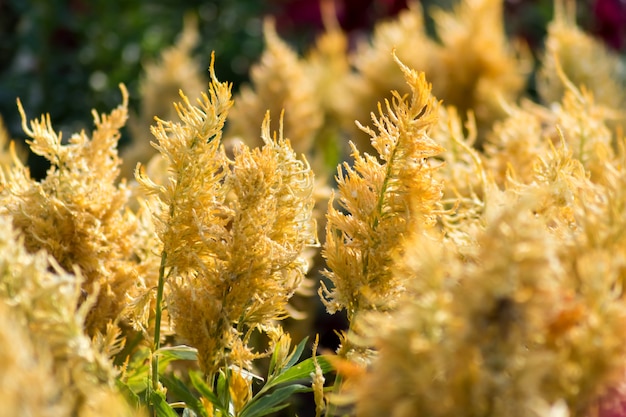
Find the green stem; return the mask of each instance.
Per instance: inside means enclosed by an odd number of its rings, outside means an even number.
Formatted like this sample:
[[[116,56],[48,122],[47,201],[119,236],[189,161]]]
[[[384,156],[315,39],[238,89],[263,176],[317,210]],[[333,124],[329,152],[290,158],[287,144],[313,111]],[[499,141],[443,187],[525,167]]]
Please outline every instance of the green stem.
[[[343,378],[337,372],[336,375],[333,385],[332,389],[332,393],[336,394],[338,393],[340,388],[343,381]],[[335,406],[332,401],[329,401],[325,411],[325,417],[331,417],[335,415]]]
[[[387,195],[386,194],[389,184],[390,178],[393,174],[394,165],[399,144],[400,138],[398,140],[386,165],[385,175],[376,206],[373,220],[371,226],[371,230],[375,233],[383,215],[383,209]],[[366,251],[363,256],[362,273],[368,283],[370,282],[368,271],[369,257],[370,252],[373,252],[377,250],[377,241],[371,242],[370,250]]]
[[[386,170],[380,194],[377,203],[375,211],[375,216],[373,220],[372,227],[372,231],[375,232],[379,224],[380,219],[382,215],[383,208],[385,201],[387,189],[389,185],[389,180],[393,173],[394,166],[396,155],[399,145],[400,137],[398,140],[386,165]]]
[[[165,270],[167,258],[167,254],[165,250],[161,254],[161,261],[159,269],[159,276],[157,290],[156,302],[155,325],[153,350],[152,365],[152,387],[154,391],[158,390],[159,383],[158,368],[158,354],[154,354],[160,349],[160,331],[162,316],[162,306],[165,276]]]

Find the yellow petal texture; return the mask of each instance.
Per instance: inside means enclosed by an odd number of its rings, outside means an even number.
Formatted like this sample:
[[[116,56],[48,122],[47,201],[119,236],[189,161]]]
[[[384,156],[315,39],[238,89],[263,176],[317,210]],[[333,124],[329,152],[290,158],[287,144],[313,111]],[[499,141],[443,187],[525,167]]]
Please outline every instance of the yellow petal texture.
[[[233,160],[226,157],[221,141],[222,130],[231,102],[229,85],[218,81],[211,71],[212,81],[207,94],[194,106],[182,95],[184,102],[177,105],[181,123],[162,121],[152,130],[159,142],[156,146],[169,165],[169,182],[162,186],[154,183],[138,170],[138,180],[158,199],[152,204],[157,220],[157,232],[162,240],[168,288],[167,307],[177,332],[187,342],[198,348],[200,365],[207,375],[213,375],[220,367],[232,364],[248,369],[256,356],[247,345],[253,330],[271,327],[273,320],[286,317],[286,304],[303,279],[308,267],[301,252],[307,247],[317,245],[315,221],[312,217],[314,177],[306,161],[297,158],[289,143],[282,135],[282,124],[278,137],[270,135],[269,113],[263,123],[261,133],[264,147],[252,149],[244,145],[235,146]]]
[[[573,157],[582,163],[594,182],[602,182],[606,173],[605,163],[615,158],[617,139],[611,128],[615,112],[598,102],[590,91],[576,88],[567,78],[562,78],[566,88],[561,99],[548,107],[524,102],[519,106],[508,107],[509,116],[501,122],[496,123],[485,144],[486,164],[490,168],[497,183],[501,185],[506,183],[509,176],[517,181],[527,183],[532,180],[536,157],[549,152],[552,146],[561,147],[563,141],[573,153]]]
[[[371,315],[363,321],[362,333],[371,336],[380,355],[356,387],[357,416],[461,415],[530,416],[540,404],[564,403],[570,415],[587,415],[600,395],[623,377],[624,333],[626,314],[622,291],[624,277],[623,254],[625,246],[623,174],[606,162],[607,173],[602,184],[593,183],[582,165],[562,139],[561,144],[537,157],[531,180],[528,184],[511,183],[504,192],[487,181],[476,218],[460,218],[456,226],[471,235],[473,240],[451,239],[446,226],[439,232],[426,233],[418,227],[413,229],[402,256],[397,258],[392,273],[407,286],[408,295],[389,316]],[[472,250],[461,248],[459,243],[474,245]]]
[[[345,129],[354,137],[359,148],[368,149],[370,140],[368,135],[356,128],[354,124],[355,120],[363,121],[368,119],[371,112],[376,110],[378,102],[386,98],[390,99],[390,91],[398,91],[402,94],[409,91],[402,72],[398,68],[391,55],[392,50],[408,67],[434,75],[439,48],[436,42],[429,38],[426,33],[424,18],[421,7],[415,2],[411,2],[409,9],[403,11],[393,20],[379,22],[374,29],[371,43],[360,42],[351,60],[357,72],[348,78],[348,93],[342,107]]]
[[[433,226],[434,214],[441,196],[441,187],[434,179],[430,158],[443,151],[427,134],[437,120],[437,102],[432,96],[424,75],[408,68],[398,60],[399,65],[412,92],[410,96],[402,96],[394,91],[392,100],[379,105],[379,115],[372,114],[374,129],[362,127],[371,137],[372,147],[378,152],[379,158],[362,153],[352,144],[354,162],[352,166],[346,163],[338,169],[337,181],[338,185],[337,195],[329,202],[327,218],[326,237],[323,252],[328,268],[325,273],[334,286],[330,290],[323,286],[321,293],[329,313],[345,309],[351,321],[360,310],[384,310],[393,308],[402,289],[390,273],[393,253],[398,250],[410,222],[418,222]]]
[[[414,2],[394,19],[379,23],[375,28],[370,44],[360,45],[352,59],[357,72],[349,81],[350,95],[354,97],[353,106],[347,106],[344,122],[348,130],[355,119],[363,121],[367,112],[374,110],[376,102],[389,95],[389,90],[396,90],[402,93],[409,92],[403,84],[402,74],[392,62],[391,51],[395,49],[397,56],[410,67],[424,72],[433,85],[433,94],[447,106],[455,106],[459,114],[464,120],[468,111],[473,111],[478,130],[477,144],[482,143],[484,135],[495,121],[503,117],[502,101],[515,100],[525,87],[525,78],[530,69],[528,55],[523,48],[514,46],[507,40],[503,25],[502,0],[462,0],[450,11],[438,9],[429,12],[435,22],[436,39],[430,38],[426,32],[422,9]],[[360,147],[365,149],[367,142],[355,132]]]
[[[301,154],[310,150],[318,130],[322,126],[323,115],[315,84],[309,75],[305,65],[296,54],[277,34],[273,21],[265,20],[264,31],[266,46],[259,63],[253,66],[250,73],[252,86],[243,86],[236,100],[230,119],[231,127],[228,134],[239,138],[252,147],[262,146],[263,142],[259,139],[259,127],[264,119],[265,113],[269,110],[271,114],[278,115],[285,109],[284,124],[285,135],[290,138],[294,149]],[[275,122],[271,130],[278,130],[278,126]]]
[[[594,95],[599,104],[615,109],[622,109],[626,103],[626,95],[624,91],[624,77],[626,70],[618,55],[611,51],[599,40],[595,39],[576,25],[576,14],[573,1],[557,0],[555,4],[555,12],[554,17],[548,28],[545,51],[541,61],[541,67],[537,76],[537,88],[541,98],[546,104],[560,101],[567,89],[559,72],[559,65],[567,77],[578,88],[584,87]]]
[[[3,324],[0,333],[0,347],[2,351],[0,371],[0,396],[3,412],[11,415],[102,416],[134,416],[114,388],[115,371],[106,354],[98,350],[83,330],[89,306],[96,300],[89,297],[77,311],[76,306],[80,303],[82,276],[64,272],[53,259],[43,251],[32,254],[27,252],[23,239],[12,227],[10,218],[3,214],[0,218],[0,320]]]
[[[458,3],[451,12],[436,9],[431,13],[436,24],[437,35],[441,42],[441,54],[434,72],[426,74],[433,83],[433,93],[446,104],[455,106],[462,117],[470,110],[475,114],[479,130],[489,129],[493,122],[504,116],[501,101],[515,101],[525,86],[525,78],[530,69],[530,63],[523,49],[515,48],[508,40],[504,29],[503,8],[503,0],[463,0]]]
[[[2,195],[3,211],[11,215],[14,226],[23,234],[25,247],[33,253],[44,248],[66,271],[78,267],[85,278],[83,288],[87,294],[98,293],[97,300],[88,316],[86,325],[88,333],[104,332],[108,322],[116,319],[124,306],[125,297],[151,285],[150,280],[155,274],[143,275],[139,252],[143,250],[138,240],[136,215],[128,209],[128,190],[124,182],[117,183],[120,161],[117,154],[117,144],[120,137],[120,130],[126,122],[128,94],[122,85],[123,103],[109,114],[93,113],[95,128],[90,135],[83,131],[72,135],[66,143],[61,134],[54,131],[49,115],[28,122],[20,103],[24,131],[31,138],[27,142],[33,152],[46,158],[52,164],[45,178],[40,181],[32,179],[27,168],[15,157],[13,165],[7,168],[5,189]]]

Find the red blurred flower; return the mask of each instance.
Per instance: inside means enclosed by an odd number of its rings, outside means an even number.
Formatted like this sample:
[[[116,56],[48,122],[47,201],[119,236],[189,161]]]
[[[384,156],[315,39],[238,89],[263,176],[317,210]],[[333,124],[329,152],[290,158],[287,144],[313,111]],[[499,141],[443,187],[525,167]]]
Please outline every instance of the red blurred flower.
[[[334,0],[338,20],[342,28],[348,32],[356,30],[368,30],[372,28],[375,22],[383,18],[396,15],[401,10],[407,7],[407,0]],[[274,6],[278,9],[275,15],[279,30],[284,31],[312,30],[317,31],[323,28],[323,24],[320,9],[320,0],[273,0]]]
[[[618,50],[626,47],[626,0],[595,0],[594,7],[594,11],[595,25],[594,32],[603,39],[609,45]]]

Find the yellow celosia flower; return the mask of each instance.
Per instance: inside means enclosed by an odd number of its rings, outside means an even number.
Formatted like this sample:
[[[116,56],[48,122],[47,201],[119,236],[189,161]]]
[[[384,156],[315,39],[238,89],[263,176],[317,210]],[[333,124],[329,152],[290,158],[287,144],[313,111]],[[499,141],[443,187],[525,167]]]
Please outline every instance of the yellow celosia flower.
[[[599,103],[595,103],[595,97],[585,90],[580,91],[568,84],[568,88],[563,97],[561,106],[555,106],[554,113],[556,119],[555,124],[559,127],[566,142],[573,153],[573,157],[580,161],[591,176],[592,180],[596,182],[601,182],[604,175],[605,162],[614,158],[613,144],[614,136],[609,126],[613,113]]]
[[[548,146],[545,131],[545,124],[546,114],[551,113],[546,109],[542,109],[542,112],[533,111],[539,106],[526,105],[525,107],[513,107],[508,109],[509,115],[500,122],[495,123],[493,129],[487,136],[484,146],[486,164],[489,168],[495,180],[500,186],[504,185],[509,175],[514,176],[518,181],[527,182],[532,178],[533,166],[537,156],[546,151]]]
[[[455,106],[462,117],[470,110],[475,115],[479,130],[485,131],[497,120],[504,116],[501,101],[515,101],[525,86],[526,75],[531,70],[528,53],[520,48],[514,49],[507,39],[504,27],[503,0],[463,0],[458,3],[452,12],[437,10],[431,12],[437,28],[437,35],[442,45],[438,63],[433,72],[427,74],[433,83],[433,93],[446,104]],[[477,142],[483,141],[480,135]]]
[[[10,216],[2,215],[0,219],[0,321],[6,322],[0,335],[0,339],[11,333],[17,337],[13,340],[0,342],[7,355],[2,355],[3,362],[0,381],[13,381],[10,387],[3,387],[0,398],[9,402],[3,402],[3,412],[21,410],[14,415],[23,415],[23,411],[33,407],[33,414],[38,416],[37,407],[47,407],[38,411],[45,415],[50,410],[61,416],[102,416],[109,415],[130,416],[131,412],[114,388],[115,371],[106,352],[99,351],[84,332],[85,320],[91,306],[96,300],[95,296],[88,297],[77,311],[76,306],[81,303],[81,287],[82,277],[62,271],[58,264],[43,251],[29,254],[24,246],[24,239],[12,228]],[[105,350],[118,344],[119,340],[112,340],[100,344]],[[24,404],[12,404],[17,400],[23,400]],[[15,398],[4,398],[12,394],[16,394]],[[22,352],[16,357],[15,348]],[[26,342],[20,346],[20,338]]]
[[[278,138],[270,136],[269,115],[265,119],[262,129],[263,148],[252,150],[244,145],[234,148],[234,160],[227,159],[221,141],[222,129],[231,103],[230,86],[217,80],[211,67],[212,81],[207,94],[194,106],[183,96],[184,103],[176,105],[182,123],[160,121],[153,131],[158,141],[157,148],[168,162],[170,175],[169,183],[162,186],[152,182],[139,171],[137,177],[149,193],[155,194],[157,199],[154,209],[157,220],[157,231],[163,244],[163,267],[167,272],[169,291],[167,298],[168,311],[180,336],[198,349],[201,368],[210,376],[221,366],[234,363],[246,369],[254,357],[247,345],[251,332],[287,315],[284,307],[304,277],[307,266],[300,254],[305,247],[316,244],[315,223],[311,216],[312,206],[313,175],[306,162],[298,160],[288,141],[282,137],[282,128]]]
[[[325,378],[322,370],[317,360],[317,349],[319,341],[319,337],[317,336],[313,346],[312,353],[313,357],[315,366],[315,371],[311,374],[312,384],[312,388],[314,396],[315,409],[315,413],[316,417],[321,417],[322,413],[326,408],[326,401],[324,393],[324,388]]]
[[[23,130],[32,139],[27,142],[33,152],[48,159],[52,165],[41,182],[31,179],[27,168],[15,157],[13,166],[7,169],[5,189],[1,196],[3,211],[11,215],[15,227],[23,233],[26,248],[33,253],[44,248],[63,267],[68,270],[78,267],[85,278],[83,289],[90,295],[98,289],[97,300],[87,319],[87,332],[93,335],[98,331],[104,331],[108,322],[116,319],[123,308],[126,296],[151,285],[149,275],[139,277],[137,255],[143,249],[136,238],[137,228],[136,216],[128,209],[128,191],[124,182],[117,184],[120,161],[117,155],[117,146],[121,129],[127,120],[127,90],[122,86],[123,103],[109,115],[93,113],[95,128],[90,137],[84,132],[72,135],[67,143],[53,130],[49,115],[28,123],[22,107],[18,102],[23,121]]]
[[[563,72],[560,72],[565,90],[560,101],[547,107],[525,102],[521,106],[508,108],[509,117],[496,125],[485,143],[486,164],[492,171],[496,182],[501,185],[505,184],[509,176],[518,182],[528,183],[532,180],[536,158],[549,152],[552,146],[559,147],[562,141],[573,153],[573,157],[582,163],[594,182],[602,182],[605,174],[605,162],[614,159],[614,146],[616,139],[610,128],[611,122],[615,119],[616,113],[597,102],[589,90],[576,88]]]
[[[570,264],[573,258],[563,256],[563,240],[549,228],[555,226],[542,215],[534,215],[542,191],[517,197],[513,192],[506,195],[506,204],[491,208],[483,218],[485,228],[476,232],[477,246],[474,259],[462,258],[446,242],[445,234],[427,236],[418,230],[413,239],[407,241],[405,258],[399,259],[394,273],[405,278],[411,297],[406,297],[400,308],[388,317],[372,317],[366,333],[378,341],[373,344],[380,352],[370,371],[357,386],[357,416],[393,415],[398,416],[428,415],[433,416],[465,415],[510,416],[531,416],[537,404],[551,404],[563,398],[572,415],[580,415],[621,370],[625,350],[623,331],[626,321],[626,310],[619,295],[612,290],[614,284],[606,273],[607,259],[589,253],[573,273]]]
[[[318,130],[322,124],[323,115],[315,85],[312,81],[303,62],[300,61],[296,53],[283,41],[277,35],[273,21],[267,20],[264,27],[266,47],[259,63],[252,67],[250,75],[253,86],[243,86],[236,100],[230,117],[228,134],[229,138],[236,137],[253,147],[264,145],[257,133],[268,109],[271,114],[279,114],[285,108],[284,127],[286,136],[290,138],[294,149],[299,153],[307,153],[311,148]],[[277,130],[278,126],[274,123],[272,130]]]
[[[229,370],[229,391],[235,415],[240,412],[250,399],[252,396],[252,376],[236,367],[231,367]]]
[[[192,51],[198,43],[199,36],[196,19],[191,16],[186,16],[181,34],[175,45],[162,51],[159,62],[150,62],[145,65],[145,75],[140,84],[141,102],[139,114],[129,119],[129,126],[132,136],[132,141],[129,147],[122,149],[123,164],[121,177],[131,179],[137,162],[144,164],[155,154],[154,148],[150,146],[150,127],[156,115],[164,120],[171,120],[177,115],[170,104],[178,99],[179,90],[186,91],[194,101],[204,89],[207,83],[206,78],[197,59],[192,58]]]
[[[427,135],[437,118],[436,101],[432,96],[424,75],[408,68],[396,58],[412,92],[410,98],[393,91],[393,100],[380,107],[378,117],[372,114],[373,123],[378,132],[362,127],[372,137],[372,145],[380,155],[380,161],[369,154],[362,155],[352,143],[354,166],[340,165],[337,177],[339,209],[334,207],[335,197],[330,200],[327,217],[326,238],[323,253],[328,265],[325,275],[332,281],[333,287],[330,291],[323,286],[321,294],[329,313],[345,309],[351,322],[360,311],[389,309],[394,307],[402,288],[390,273],[393,253],[398,250],[410,222],[420,222],[431,226],[434,222],[434,213],[441,195],[440,185],[433,179],[433,168],[428,160],[443,150]]]
[[[363,120],[366,113],[373,110],[377,101],[388,96],[390,90],[396,90],[402,93],[407,92],[401,75],[389,57],[389,52],[395,48],[398,57],[410,67],[424,72],[433,84],[433,93],[447,105],[456,107],[460,116],[464,119],[468,111],[472,111],[476,119],[478,129],[477,146],[482,143],[484,135],[494,122],[505,115],[500,101],[515,100],[524,88],[526,76],[530,69],[528,55],[523,48],[513,48],[507,40],[503,25],[502,0],[463,0],[458,3],[453,11],[434,10],[431,14],[435,22],[438,42],[427,35],[422,12],[417,4],[411,3],[409,9],[402,12],[392,21],[379,23],[375,28],[371,45],[360,46],[353,59],[358,74],[350,81],[350,92],[354,105],[348,109],[344,119],[348,130],[354,119]],[[359,143],[363,149],[364,138]]]
[[[410,2],[408,9],[401,11],[395,19],[378,23],[374,29],[371,44],[363,42],[359,43],[355,52],[351,58],[357,73],[348,78],[348,92],[342,105],[344,128],[351,133],[360,149],[371,149],[369,136],[355,127],[354,120],[367,120],[371,112],[376,110],[377,103],[385,98],[390,98],[390,91],[408,92],[404,76],[390,56],[391,50],[409,67],[426,73],[429,77],[434,74],[440,47],[427,36],[423,13],[420,5],[416,2]],[[420,53],[415,53],[417,47]]]
[[[582,31],[576,24],[575,2],[568,0],[556,0],[554,17],[548,28],[545,51],[541,61],[541,66],[537,76],[537,88],[542,100],[548,105],[561,100],[567,88],[558,68],[560,66],[567,77],[578,88],[583,87],[590,91],[599,103],[612,109],[621,110],[626,103],[626,98],[624,78],[626,70],[618,55],[610,51],[605,44]]]
[[[60,416],[71,416],[69,404],[60,401],[62,387],[56,382],[49,351],[42,349],[37,349],[29,336],[28,330],[21,319],[17,319],[10,307],[6,305],[4,299],[0,304],[0,355],[1,359],[0,372],[0,400],[3,412],[9,415],[27,415],[47,417]]]
[[[507,191],[500,191],[487,179],[473,215],[462,214],[456,217],[451,229],[444,212],[441,232],[427,233],[414,222],[402,257],[396,259],[392,273],[407,286],[407,295],[397,310],[386,316],[370,315],[362,322],[361,334],[371,336],[379,353],[370,370],[355,387],[357,416],[386,415],[408,416],[418,414],[437,416],[458,415],[533,415],[550,404],[560,404],[559,409],[570,415],[586,415],[600,395],[623,377],[626,316],[622,293],[624,264],[624,175],[611,159],[604,160],[606,172],[603,183],[594,183],[561,135],[560,145],[551,145],[546,153],[535,157],[533,172],[528,182],[508,181]]]
[[[481,185],[481,175],[476,175],[475,168],[476,162],[473,158],[480,158],[477,153],[470,151],[477,137],[477,130],[475,120],[470,114],[464,126],[458,113],[454,107],[448,107],[440,106],[439,110],[438,125],[432,132],[432,137],[445,151],[439,156],[444,162],[438,172],[440,176],[444,178],[444,199],[454,201],[459,198],[468,197],[472,194],[480,191]]]

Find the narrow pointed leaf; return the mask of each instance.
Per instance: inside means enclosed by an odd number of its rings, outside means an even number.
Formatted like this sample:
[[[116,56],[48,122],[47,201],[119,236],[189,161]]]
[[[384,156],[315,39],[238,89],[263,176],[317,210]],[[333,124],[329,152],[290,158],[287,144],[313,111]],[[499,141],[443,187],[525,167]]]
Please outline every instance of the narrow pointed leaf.
[[[267,383],[264,389],[268,389],[279,384],[287,383],[310,378],[310,374],[315,371],[315,365],[313,358],[309,358],[290,368],[278,376]],[[331,364],[325,356],[318,356],[317,361],[323,373],[329,372],[333,369]]]
[[[293,352],[288,361],[284,367],[285,370],[291,368],[300,358],[308,340],[308,337],[305,337],[296,347]]]
[[[197,349],[189,346],[183,345],[168,347],[161,348],[155,352],[159,356],[160,360],[170,361],[175,360],[182,360],[197,361]]]
[[[127,401],[132,407],[136,409],[140,407],[141,401],[138,395],[125,383],[117,378],[116,385],[121,394],[124,396]]]
[[[190,372],[189,374],[192,383],[195,389],[205,398],[209,401],[225,416],[229,415],[227,407],[223,405],[219,399],[206,383],[203,380],[201,375],[197,372]]]
[[[197,416],[208,417],[208,414],[201,402],[187,387],[184,383],[177,378],[171,375],[165,375],[159,378],[168,390],[168,392],[173,394],[185,403],[190,409],[194,411]]]
[[[153,406],[157,417],[179,417],[175,410],[168,404],[166,400],[163,396],[164,395],[153,391],[150,397]]]
[[[311,389],[303,385],[295,384],[280,388],[270,393],[255,398],[248,403],[240,413],[240,417],[261,417],[287,407],[290,404],[287,401],[291,396],[297,393],[310,391]]]

